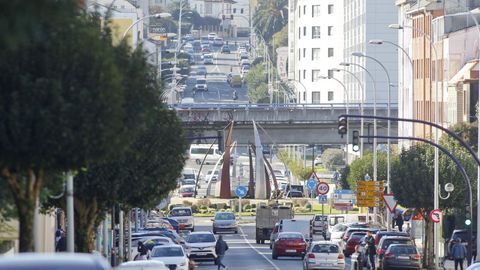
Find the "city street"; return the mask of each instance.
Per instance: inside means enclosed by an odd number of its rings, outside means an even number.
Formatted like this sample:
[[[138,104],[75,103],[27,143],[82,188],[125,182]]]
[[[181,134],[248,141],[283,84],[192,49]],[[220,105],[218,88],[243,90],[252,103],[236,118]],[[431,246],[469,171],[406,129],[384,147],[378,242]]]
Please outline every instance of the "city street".
[[[267,242],[266,244],[255,244],[255,227],[254,223],[241,225],[239,234],[232,234],[226,233],[222,234],[229,247],[223,262],[230,270],[291,270],[302,269],[302,259],[295,257],[281,257],[277,260],[273,260],[271,256],[271,251]],[[202,218],[196,220],[196,231],[212,231],[211,220]],[[203,270],[214,270],[218,268],[210,262],[206,262],[204,263],[199,263],[196,269]],[[345,269],[350,269],[350,259],[346,257],[346,264]],[[321,236],[315,235],[315,240],[321,240]]]

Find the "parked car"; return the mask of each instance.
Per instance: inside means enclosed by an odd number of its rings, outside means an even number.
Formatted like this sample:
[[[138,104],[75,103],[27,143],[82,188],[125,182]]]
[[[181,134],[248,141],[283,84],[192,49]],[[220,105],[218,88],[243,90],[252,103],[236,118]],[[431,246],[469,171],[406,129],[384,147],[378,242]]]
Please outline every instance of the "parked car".
[[[206,79],[202,78],[196,78],[196,81],[193,90],[196,91],[203,91],[207,92],[208,91],[208,87]]]
[[[190,258],[196,261],[215,261],[217,256],[215,251],[216,239],[212,232],[194,232],[189,234],[186,241],[185,247],[189,257]]]
[[[223,53],[227,54],[231,53],[231,50],[229,45],[223,45],[221,49],[221,53]]]
[[[171,244],[173,245],[166,245],[158,246],[154,247],[152,251],[150,256],[151,260],[155,260],[162,261],[169,269],[184,270],[188,270],[189,259],[186,254],[186,253],[181,245],[177,245]]]
[[[345,259],[344,255],[340,252],[340,248],[337,244],[327,241],[321,241],[317,242],[313,242],[310,246],[304,259],[303,264],[303,270],[318,269],[345,269]]]
[[[386,251],[383,260],[383,267],[380,269],[392,269],[396,268],[403,269],[421,269],[421,256],[417,249],[414,245],[398,244],[391,244]]]
[[[272,251],[272,259],[276,260],[281,256],[298,256],[302,258],[302,261],[305,256],[307,245],[307,243],[302,233],[294,232],[280,232],[277,237],[273,244]]]
[[[398,236],[384,236],[380,241],[377,247],[376,265],[381,269],[382,269],[383,265],[383,261],[385,253],[389,246],[393,244],[399,244],[414,245],[413,241],[408,237]]]
[[[0,270],[23,270],[27,269],[44,270],[58,269],[79,270],[89,269],[94,270],[104,270],[111,269],[110,264],[100,255],[76,253],[20,253],[13,256],[3,256],[0,260]]]
[[[235,214],[231,212],[217,212],[213,220],[212,229],[214,234],[221,231],[233,231],[236,235],[238,232],[238,225],[236,219]]]
[[[193,213],[191,207],[174,207],[170,212],[168,216],[168,217],[173,219],[177,221],[181,230],[189,230],[194,231],[194,222]]]

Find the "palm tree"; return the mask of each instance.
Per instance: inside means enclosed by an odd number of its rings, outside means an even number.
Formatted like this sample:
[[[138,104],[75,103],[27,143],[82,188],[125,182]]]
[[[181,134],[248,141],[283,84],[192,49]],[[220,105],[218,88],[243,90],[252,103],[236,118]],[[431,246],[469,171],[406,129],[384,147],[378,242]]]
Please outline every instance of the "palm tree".
[[[269,42],[274,34],[280,31],[287,24],[288,20],[288,0],[266,0],[261,2],[254,16],[253,21],[254,27],[257,28],[260,33],[267,42]]]

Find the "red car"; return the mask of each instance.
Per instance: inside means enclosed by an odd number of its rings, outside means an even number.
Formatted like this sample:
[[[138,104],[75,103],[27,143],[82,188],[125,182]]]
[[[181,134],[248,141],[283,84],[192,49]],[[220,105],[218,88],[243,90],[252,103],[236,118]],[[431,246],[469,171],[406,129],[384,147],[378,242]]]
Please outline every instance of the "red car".
[[[366,235],[366,232],[352,232],[348,240],[346,242],[344,253],[347,257],[354,253],[355,251],[355,246],[359,245],[360,244],[360,240]]]
[[[194,197],[195,191],[195,186],[182,186],[179,191],[179,195],[182,197]]]
[[[272,259],[276,259],[280,256],[298,256],[302,258],[302,261],[305,256],[307,245],[303,235],[301,233],[293,232],[280,232],[277,237],[273,244],[272,253]]]

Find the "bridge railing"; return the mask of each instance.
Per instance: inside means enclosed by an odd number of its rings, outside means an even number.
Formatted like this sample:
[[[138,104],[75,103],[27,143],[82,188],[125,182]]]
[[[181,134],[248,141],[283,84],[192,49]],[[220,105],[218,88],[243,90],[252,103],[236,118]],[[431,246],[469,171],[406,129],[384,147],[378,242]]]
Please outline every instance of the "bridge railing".
[[[374,103],[329,103],[307,104],[260,104],[238,103],[217,103],[213,104],[205,103],[190,103],[186,104],[177,104],[169,105],[170,109],[183,110],[208,109],[212,110],[213,109],[221,110],[223,109],[227,110],[242,109],[253,109],[251,110],[260,109],[293,109],[297,110],[310,109],[325,109],[344,108],[348,107],[349,108],[359,109],[363,105],[363,109],[370,109],[370,110],[374,108]],[[377,102],[376,106],[378,110],[379,109],[384,109],[388,108],[388,103],[379,103]],[[391,103],[391,109],[397,109],[398,103]]]

